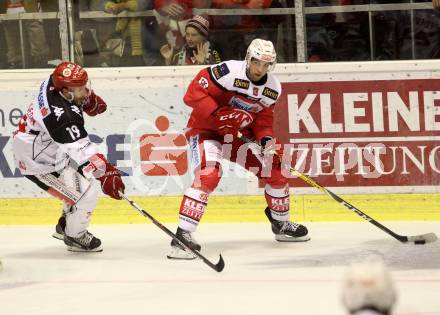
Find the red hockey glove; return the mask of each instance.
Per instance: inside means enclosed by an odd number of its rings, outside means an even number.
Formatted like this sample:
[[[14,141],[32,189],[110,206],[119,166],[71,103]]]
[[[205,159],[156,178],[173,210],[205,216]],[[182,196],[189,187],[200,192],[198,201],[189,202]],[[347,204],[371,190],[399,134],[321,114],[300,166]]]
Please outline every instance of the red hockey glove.
[[[270,164],[270,163],[275,167],[279,167],[281,164],[283,156],[283,149],[281,144],[277,142],[277,140],[270,136],[264,136],[260,141],[260,142],[262,148],[263,160],[265,164]]]
[[[237,137],[240,129],[245,127],[249,125],[253,120],[252,116],[247,112],[243,110],[237,109],[232,108],[228,106],[224,106],[219,109],[213,114],[215,119],[215,126],[217,130],[218,134],[223,136],[227,134],[233,135],[233,137]]]
[[[87,113],[90,116],[95,116],[102,113],[106,111],[107,107],[107,106],[103,99],[92,91],[91,91],[90,95],[86,98],[82,107],[83,111]]]
[[[98,179],[101,183],[101,188],[103,193],[115,199],[121,200],[120,192],[124,194],[125,186],[121,178],[120,171],[110,164],[103,155],[98,153],[93,156],[89,159],[89,164],[82,170],[86,173],[92,173],[94,177]]]

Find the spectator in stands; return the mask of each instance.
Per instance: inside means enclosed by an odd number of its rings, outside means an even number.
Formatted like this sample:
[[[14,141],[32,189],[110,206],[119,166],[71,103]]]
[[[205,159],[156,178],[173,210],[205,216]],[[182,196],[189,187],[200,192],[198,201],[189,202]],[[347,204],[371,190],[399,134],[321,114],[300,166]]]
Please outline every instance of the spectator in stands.
[[[411,16],[410,11],[391,11],[377,12],[373,15],[374,27],[374,46],[375,48],[374,59],[379,60],[397,60],[420,59],[435,59],[440,58],[440,12],[438,9],[429,9],[427,10],[415,10],[413,18]],[[395,3],[404,3],[404,0],[374,0],[374,3],[384,4]],[[432,0],[434,8],[440,3],[440,0]],[[426,2],[423,0],[417,0],[413,2]],[[412,20],[414,23],[414,28],[412,28]],[[413,43],[414,45],[414,55],[413,52]]]
[[[116,25],[116,19],[112,18],[107,18],[81,19],[80,16],[81,12],[96,11],[100,12],[104,11],[105,2],[101,0],[79,0],[74,8],[74,24],[75,28],[74,39],[74,45],[75,63],[85,66],[98,67],[107,67],[112,65],[113,56],[120,57],[116,52],[116,48],[111,41]],[[123,39],[119,38],[119,42],[121,43]]]
[[[210,42],[208,41],[209,29],[209,20],[203,16],[197,15],[188,21],[185,27],[185,43],[181,49],[176,52],[171,45],[167,44],[162,46],[160,51],[165,60],[165,65],[193,65],[212,64],[221,62],[219,54],[216,50],[212,49]]]
[[[61,46],[60,29],[59,31],[60,21],[57,19],[44,19],[43,21],[46,38],[47,42],[49,46],[48,65],[53,66],[50,62],[53,60],[57,60],[55,63],[62,59]],[[51,12],[59,12],[59,0],[39,0],[41,11],[46,13]]]
[[[29,67],[43,67],[47,66],[49,51],[49,47],[47,43],[42,20],[23,20],[23,28],[29,44],[30,54],[30,64],[26,65]],[[9,68],[23,68],[19,26],[17,21],[12,20],[10,21],[4,21],[5,37],[7,48],[7,60]],[[6,3],[6,14],[12,14],[38,12],[40,11],[38,0],[7,0]]]
[[[123,49],[123,66],[139,66],[144,65],[142,56],[141,37],[141,19],[137,17],[122,18],[122,17],[117,20],[115,32],[120,35],[122,40],[124,41],[122,45]],[[105,12],[112,13],[116,15],[123,11],[129,11],[134,12],[138,11],[138,0],[113,0],[111,1],[106,1],[104,8]]]
[[[275,44],[277,53],[277,62],[282,63],[297,62],[296,43],[296,37],[294,16],[289,14],[275,15],[264,14],[266,15],[259,15],[261,35]],[[294,1],[288,0],[273,0],[269,8],[292,8],[295,6]]]
[[[154,0],[154,11],[153,11],[160,29],[160,33],[163,39],[164,43],[168,43],[171,48],[176,51],[181,49],[185,42],[185,28],[187,23],[192,16],[192,8],[207,8],[210,0]]]
[[[311,14],[306,16],[307,32],[307,41],[308,59],[310,62],[323,61],[355,61],[370,60],[370,54],[368,20],[368,14],[364,12],[342,13]],[[306,0],[306,6],[346,5],[364,4],[365,0]]]
[[[6,68],[7,65],[6,60],[7,60],[6,55],[7,52],[6,47],[6,43],[4,37],[4,31],[2,22],[0,20],[0,69]],[[0,11],[0,15],[1,14],[5,12]]]
[[[390,274],[382,261],[371,261],[352,265],[349,269],[342,290],[342,301],[349,314],[354,315],[390,315],[393,307],[396,301],[396,291]]]
[[[440,58],[440,11],[437,9],[430,9],[426,10],[418,10],[414,11],[414,30],[415,52],[414,59],[436,59]],[[411,42],[410,29],[406,33],[406,37],[402,49],[409,51],[413,50],[409,43]],[[420,2],[419,0],[414,2]],[[408,24],[408,29],[410,24]]]
[[[217,16],[212,16],[214,33],[213,37],[213,41],[221,50],[220,52],[224,60],[235,59],[240,60],[245,58],[247,47],[253,39],[257,38],[269,39],[266,31],[263,26],[262,17],[258,15],[242,15],[232,14],[227,16],[223,15]],[[271,7],[273,0],[212,0],[212,8],[219,9],[265,9]]]
[[[403,11],[385,11],[381,12],[372,12],[373,22],[374,27],[373,30],[374,37],[373,35],[374,46],[373,59],[376,60],[390,60],[399,59],[398,56],[397,43],[399,35],[397,34],[398,28],[398,21],[402,20],[402,16],[406,13]],[[396,0],[398,1],[393,1],[393,3],[401,3],[401,0]],[[390,3],[386,0],[385,2],[381,1],[377,3]]]
[[[148,16],[141,19],[141,35],[142,51],[144,62],[146,66],[153,66],[162,65],[163,58],[160,53],[160,48],[166,41],[160,32],[159,26],[155,16]],[[139,11],[154,10],[154,1],[150,0],[139,0]]]

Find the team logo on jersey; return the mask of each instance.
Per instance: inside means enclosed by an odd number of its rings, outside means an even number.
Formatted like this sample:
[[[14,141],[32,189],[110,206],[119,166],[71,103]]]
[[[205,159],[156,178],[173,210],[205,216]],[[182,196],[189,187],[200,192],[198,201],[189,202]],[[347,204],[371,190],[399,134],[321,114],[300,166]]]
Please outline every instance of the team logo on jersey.
[[[262,110],[261,106],[260,106],[256,103],[249,103],[238,97],[235,97],[235,96],[230,99],[229,104],[234,107],[249,112],[254,112],[254,113],[258,112]]]
[[[234,82],[233,86],[239,88],[248,90],[247,89],[249,88],[250,84],[250,82],[249,81],[236,78],[234,81]]]
[[[82,117],[82,114],[79,108],[77,108],[79,107],[75,105],[71,105],[71,110],[75,113]]]
[[[207,89],[209,86],[208,80],[204,77],[201,77],[198,82],[199,84],[202,88]]]
[[[258,89],[259,88],[255,87],[253,89],[253,94],[254,96],[258,96]]]
[[[274,100],[277,100],[279,93],[276,91],[267,87],[265,87],[262,93],[262,95],[263,95]]]
[[[252,115],[246,111],[242,110],[239,110],[223,115],[218,118],[220,121],[224,121],[233,119],[239,123],[240,128],[244,128],[248,126],[248,125],[252,123],[253,119]]]
[[[58,107],[51,105],[51,107],[52,107],[54,111],[54,115],[56,116],[57,120],[58,122],[60,118],[64,113],[64,109],[60,107]]]
[[[47,117],[49,113],[49,111],[47,107],[44,107],[40,109],[41,114],[43,118]]]
[[[230,71],[226,64],[224,63],[221,64],[216,66],[215,65],[212,69],[212,73],[217,80],[226,75],[230,72]]]

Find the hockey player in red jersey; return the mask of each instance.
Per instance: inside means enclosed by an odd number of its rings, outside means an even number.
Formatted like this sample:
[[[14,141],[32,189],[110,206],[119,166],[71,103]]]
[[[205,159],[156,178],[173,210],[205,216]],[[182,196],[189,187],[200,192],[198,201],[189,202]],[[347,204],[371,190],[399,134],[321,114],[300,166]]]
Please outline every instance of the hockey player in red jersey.
[[[194,170],[194,180],[191,187],[186,190],[181,203],[179,214],[179,225],[176,234],[181,240],[193,249],[200,250],[201,246],[195,240],[191,234],[195,231],[208,203],[209,196],[216,188],[221,177],[221,160],[225,158],[241,165],[248,169],[258,169],[254,174],[265,181],[265,195],[267,203],[265,213],[271,224],[276,240],[292,242],[309,240],[307,227],[290,221],[289,187],[281,171],[281,160],[282,153],[273,135],[273,110],[281,91],[281,83],[269,72],[275,67],[276,53],[272,42],[259,39],[254,39],[248,48],[245,61],[227,61],[201,70],[191,82],[184,97],[184,102],[193,109],[188,122],[187,136],[191,153],[191,163]],[[168,258],[187,259],[195,258],[190,253],[183,250],[177,242],[173,240]],[[261,154],[241,149],[247,147],[239,136],[239,133],[260,143],[263,149]],[[228,153],[222,149],[226,143],[231,148]],[[269,164],[269,172],[264,172]],[[278,147],[278,154],[274,154]]]
[[[98,198],[98,191],[95,187],[95,179],[100,180],[102,191],[114,199],[121,199],[119,192],[124,192],[124,185],[122,181],[120,172],[112,165],[106,159],[102,154],[98,153],[97,145],[91,142],[84,125],[84,112],[91,116],[95,116],[104,112],[107,107],[104,101],[91,90],[87,72],[79,65],[63,61],[41,85],[37,97],[33,100],[25,114],[20,121],[18,130],[14,133],[13,142],[13,150],[16,163],[23,175],[49,194],[62,200],[64,204],[62,217],[56,227],[55,237],[63,240],[69,251],[78,251],[97,252],[102,251],[101,241],[90,233],[87,229]]]

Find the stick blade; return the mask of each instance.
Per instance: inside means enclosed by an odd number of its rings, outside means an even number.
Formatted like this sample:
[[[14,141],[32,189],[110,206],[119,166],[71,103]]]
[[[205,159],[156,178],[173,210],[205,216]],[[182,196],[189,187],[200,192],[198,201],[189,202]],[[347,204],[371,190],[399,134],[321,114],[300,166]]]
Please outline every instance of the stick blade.
[[[225,265],[222,255],[220,253],[220,258],[218,262],[215,266],[215,270],[218,272],[220,272],[224,269]]]
[[[435,242],[438,238],[436,234],[434,233],[429,233],[420,235],[412,236],[408,236],[408,242],[410,242],[418,244],[422,244]]]

